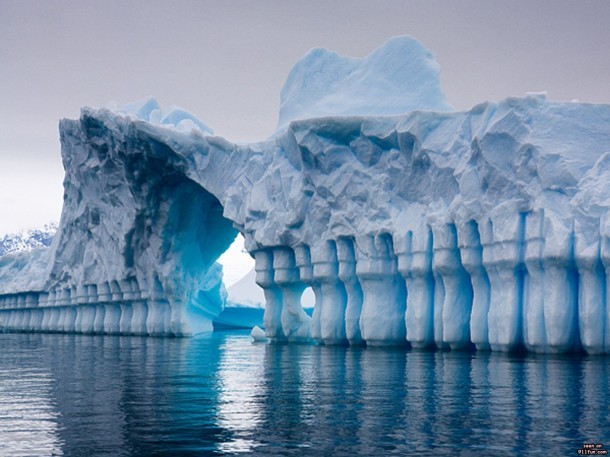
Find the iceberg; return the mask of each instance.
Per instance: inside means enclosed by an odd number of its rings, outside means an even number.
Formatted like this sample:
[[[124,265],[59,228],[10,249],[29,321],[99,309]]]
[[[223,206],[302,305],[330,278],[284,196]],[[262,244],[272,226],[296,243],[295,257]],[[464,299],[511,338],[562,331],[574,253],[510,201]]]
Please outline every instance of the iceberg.
[[[549,352],[585,351],[592,354],[610,353],[610,307],[607,286],[610,275],[610,105],[551,102],[541,93],[483,103],[465,112],[451,111],[438,85],[438,69],[429,52],[410,37],[397,37],[362,59],[347,59],[330,52],[313,51],[295,66],[283,90],[279,129],[270,139],[252,144],[235,144],[214,135],[183,113],[165,122],[159,106],[149,100],[127,109],[83,108],[79,119],[60,121],[63,164],[66,170],[64,206],[57,236],[48,250],[0,259],[0,321],[7,330],[164,335],[190,335],[209,330],[228,300],[217,259],[240,232],[255,263],[255,280],[264,293],[264,334],[272,342],[331,344],[408,345],[424,348]],[[302,293],[309,286],[316,297],[312,316],[303,309]],[[408,72],[412,90],[398,84]]]

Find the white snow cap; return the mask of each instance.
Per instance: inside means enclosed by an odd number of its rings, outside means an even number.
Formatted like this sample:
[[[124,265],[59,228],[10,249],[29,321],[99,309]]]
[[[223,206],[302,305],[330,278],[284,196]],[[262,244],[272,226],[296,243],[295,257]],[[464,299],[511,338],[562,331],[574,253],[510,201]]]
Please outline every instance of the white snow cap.
[[[313,49],[294,65],[282,89],[278,130],[293,120],[332,116],[371,115],[378,116],[403,114],[415,110],[438,111],[453,111],[440,88],[440,68],[433,55],[415,39],[406,35],[392,38],[363,58],[346,57],[322,48]]]

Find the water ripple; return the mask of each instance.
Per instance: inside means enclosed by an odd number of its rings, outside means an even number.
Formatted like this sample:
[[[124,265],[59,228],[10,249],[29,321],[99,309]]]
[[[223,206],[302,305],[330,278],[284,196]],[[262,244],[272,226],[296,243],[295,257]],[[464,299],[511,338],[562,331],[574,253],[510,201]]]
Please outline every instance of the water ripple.
[[[523,356],[489,353],[422,352],[393,349],[332,348],[303,345],[252,345],[244,332],[225,332],[192,339],[169,339],[62,335],[0,334],[0,456],[191,456],[224,455],[297,456],[408,455],[574,455],[584,442],[610,444],[610,365],[607,357]]]

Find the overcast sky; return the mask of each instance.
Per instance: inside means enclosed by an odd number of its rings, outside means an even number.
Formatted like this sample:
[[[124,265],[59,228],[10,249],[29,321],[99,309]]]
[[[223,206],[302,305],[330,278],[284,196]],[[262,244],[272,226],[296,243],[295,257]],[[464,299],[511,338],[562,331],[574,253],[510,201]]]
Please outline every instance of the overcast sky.
[[[112,99],[124,104],[152,94],[164,106],[175,104],[189,110],[229,140],[246,141],[266,138],[276,128],[280,89],[292,65],[312,47],[325,47],[353,57],[363,57],[391,36],[410,33],[434,53],[442,68],[441,83],[449,101],[458,109],[467,109],[479,102],[546,89],[549,99],[610,103],[610,1],[473,1],[444,0],[398,1],[250,1],[134,1],[118,0],[86,1],[0,0],[0,234],[59,219],[62,199],[62,171],[57,126],[59,118],[77,118],[81,105],[102,106]]]

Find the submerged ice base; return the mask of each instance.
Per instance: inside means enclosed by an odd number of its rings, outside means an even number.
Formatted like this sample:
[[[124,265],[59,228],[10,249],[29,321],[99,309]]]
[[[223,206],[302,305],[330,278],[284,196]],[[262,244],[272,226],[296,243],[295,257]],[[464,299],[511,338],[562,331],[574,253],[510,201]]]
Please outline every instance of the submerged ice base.
[[[541,94],[481,104],[466,112],[441,112],[449,107],[430,81],[421,87],[422,97],[405,96],[402,115],[394,115],[395,101],[384,107],[377,92],[350,91],[343,84],[360,85],[383,79],[375,60],[404,48],[429,78],[439,76],[427,53],[401,37],[364,59],[345,62],[331,53],[312,53],[295,69],[283,94],[284,125],[270,140],[243,146],[212,135],[208,127],[178,108],[164,115],[152,100],[118,110],[84,108],[79,120],[61,122],[62,154],[66,171],[64,208],[58,233],[50,249],[28,255],[0,256],[0,325],[9,330],[186,335],[208,330],[227,300],[216,260],[240,231],[255,262],[256,280],[266,298],[264,321],[267,339],[277,342],[386,345],[509,351],[523,348],[536,352],[610,353],[610,306],[607,292],[610,269],[610,105],[548,102]],[[313,91],[312,112],[326,115],[329,106],[341,113],[355,114],[335,107],[358,95],[356,116],[303,119],[300,90]],[[356,76],[328,77],[327,85],[337,92],[324,94],[301,82],[323,68],[336,69],[338,64]],[[302,310],[301,293],[310,286],[316,299],[312,316]],[[393,78],[390,86],[396,88],[400,78]],[[315,55],[325,60],[318,68]]]

